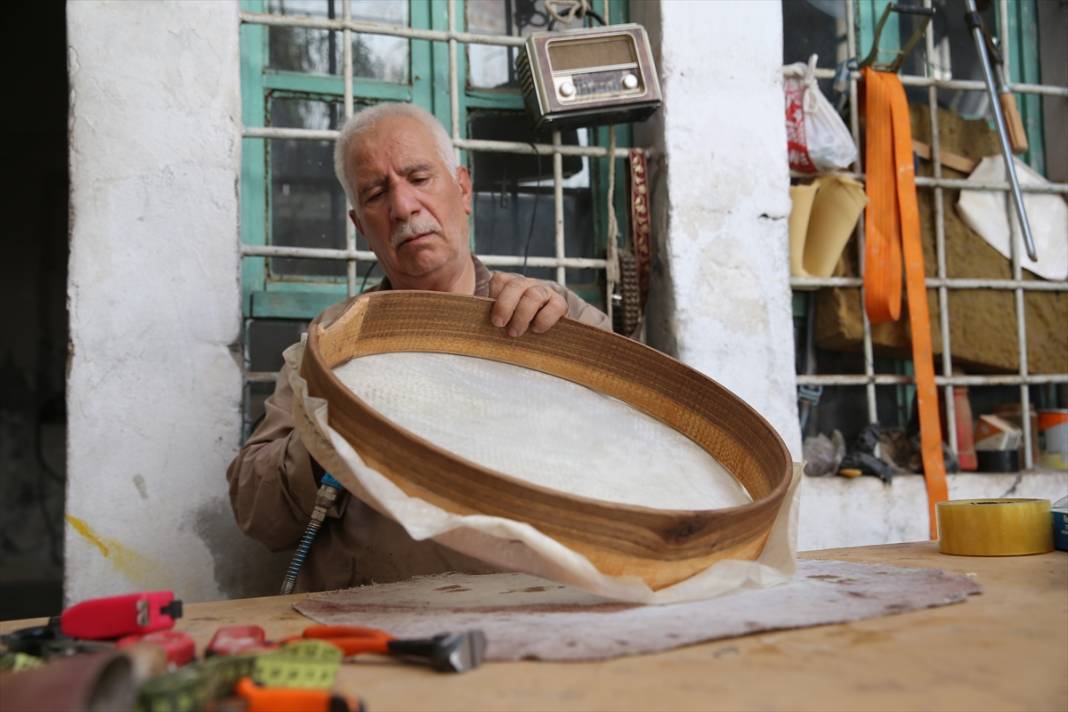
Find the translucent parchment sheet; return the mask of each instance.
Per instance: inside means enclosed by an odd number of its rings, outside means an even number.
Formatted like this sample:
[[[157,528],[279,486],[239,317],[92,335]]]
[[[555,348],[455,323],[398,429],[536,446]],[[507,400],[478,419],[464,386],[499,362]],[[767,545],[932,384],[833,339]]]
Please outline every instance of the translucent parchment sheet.
[[[469,357],[440,354],[391,353],[352,359],[334,372],[360,398],[401,427],[467,459],[506,474],[567,493],[613,502],[671,509],[726,508],[751,501],[748,495],[716,460],[683,435],[615,399],[558,378],[519,367]],[[608,598],[645,603],[666,603],[707,598],[745,586],[762,587],[786,582],[794,572],[800,476],[798,468],[759,561],[721,561],[687,580],[654,592],[639,578],[602,575],[586,558],[524,523],[499,517],[456,515],[405,494],[386,477],[366,465],[350,444],[327,424],[327,401],[307,396],[307,384],[299,375],[304,344],[296,344],[285,352],[294,394],[294,416],[299,433],[311,453],[351,492],[380,513],[400,523],[414,540],[431,539],[505,570],[520,571],[560,581]]]

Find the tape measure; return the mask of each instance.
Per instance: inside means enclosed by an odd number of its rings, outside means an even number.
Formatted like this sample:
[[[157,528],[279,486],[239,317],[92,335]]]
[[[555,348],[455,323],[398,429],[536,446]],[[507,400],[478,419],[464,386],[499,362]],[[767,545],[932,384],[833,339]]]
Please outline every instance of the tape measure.
[[[939,549],[943,554],[981,556],[1010,556],[1046,553],[1053,550],[1050,500],[1013,498],[1009,499],[978,499],[945,501],[937,504],[937,516],[940,536]]]
[[[256,656],[252,679],[260,685],[270,687],[330,689],[333,685],[342,657],[342,651],[336,646],[328,642],[316,640],[299,640],[286,643],[280,649]]]
[[[193,712],[204,709],[209,701],[228,694],[240,679],[252,674],[256,660],[253,655],[231,655],[214,657],[179,668],[170,673],[149,679],[140,687],[137,708],[137,712]]]

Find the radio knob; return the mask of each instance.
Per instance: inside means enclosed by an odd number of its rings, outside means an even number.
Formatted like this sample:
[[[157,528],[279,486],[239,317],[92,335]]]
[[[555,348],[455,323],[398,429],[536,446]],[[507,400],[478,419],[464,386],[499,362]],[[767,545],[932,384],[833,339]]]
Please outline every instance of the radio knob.
[[[638,78],[633,74],[628,73],[622,77],[622,83],[624,87],[629,90],[637,89],[639,83]]]
[[[564,97],[571,97],[575,95],[576,90],[574,84],[570,81],[565,81],[560,84],[559,89],[559,93]]]

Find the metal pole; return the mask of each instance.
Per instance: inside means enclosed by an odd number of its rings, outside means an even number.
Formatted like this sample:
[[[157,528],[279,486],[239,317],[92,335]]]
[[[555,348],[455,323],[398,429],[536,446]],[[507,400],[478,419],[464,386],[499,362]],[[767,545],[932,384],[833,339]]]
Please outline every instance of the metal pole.
[[[1026,251],[1031,260],[1037,260],[1037,252],[1026,213],[1006,129],[1005,119],[1001,108],[990,61],[982,30],[979,14],[974,0],[965,0],[967,9],[966,20],[971,28],[983,71],[986,86],[995,120],[1003,156],[1009,178],[1015,209],[1023,234]]]

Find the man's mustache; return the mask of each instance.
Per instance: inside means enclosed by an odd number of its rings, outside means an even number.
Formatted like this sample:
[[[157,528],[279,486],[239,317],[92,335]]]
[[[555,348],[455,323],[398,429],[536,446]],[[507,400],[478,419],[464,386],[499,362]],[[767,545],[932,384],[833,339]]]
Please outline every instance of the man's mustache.
[[[395,249],[408,240],[423,234],[430,233],[436,233],[440,234],[441,227],[436,220],[429,218],[421,218],[399,224],[393,230],[391,236],[391,244]]]

